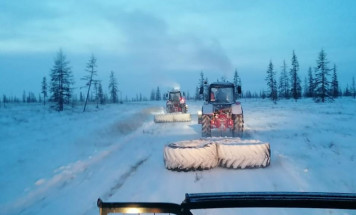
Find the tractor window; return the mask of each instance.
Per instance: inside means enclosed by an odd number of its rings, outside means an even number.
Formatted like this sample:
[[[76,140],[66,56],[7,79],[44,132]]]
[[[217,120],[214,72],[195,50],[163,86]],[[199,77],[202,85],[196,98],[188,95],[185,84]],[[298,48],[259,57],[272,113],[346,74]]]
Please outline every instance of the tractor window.
[[[211,102],[222,103],[232,103],[234,98],[233,95],[233,88],[226,88],[220,87],[222,88],[211,88],[210,100]]]
[[[170,93],[170,96],[169,100],[174,101],[179,101],[180,99],[180,92],[173,92],[175,93]]]

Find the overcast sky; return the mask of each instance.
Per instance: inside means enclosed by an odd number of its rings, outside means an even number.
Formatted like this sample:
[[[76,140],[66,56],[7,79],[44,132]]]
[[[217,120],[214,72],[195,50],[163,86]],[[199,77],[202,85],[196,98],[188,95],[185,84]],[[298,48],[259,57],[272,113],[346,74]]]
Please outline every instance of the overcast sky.
[[[80,79],[84,76],[85,66],[91,54],[97,56],[98,74],[106,90],[110,70],[114,71],[123,94],[131,97],[141,92],[148,97],[152,89],[159,85],[163,91],[177,85],[193,94],[199,78],[199,74],[202,70],[211,82],[222,76],[232,80],[234,69],[238,71],[243,83],[243,90],[259,91],[266,89],[265,78],[268,64],[271,59],[279,76],[280,68],[284,59],[289,67],[294,49],[300,64],[300,77],[303,81],[309,67],[315,67],[318,54],[321,49],[325,50],[331,67],[336,64],[341,85],[344,89],[356,72],[356,1],[352,0],[298,0],[293,1],[283,0],[249,0],[244,1],[234,0],[230,1],[224,0],[199,1],[187,0],[166,1],[150,0],[141,1],[129,0],[111,0],[107,1],[97,0],[75,1],[63,0],[59,1],[41,0],[5,0],[0,2],[0,94],[21,97],[23,91],[40,92],[42,77],[48,76],[56,54],[61,48],[70,62],[77,87],[85,85]]]

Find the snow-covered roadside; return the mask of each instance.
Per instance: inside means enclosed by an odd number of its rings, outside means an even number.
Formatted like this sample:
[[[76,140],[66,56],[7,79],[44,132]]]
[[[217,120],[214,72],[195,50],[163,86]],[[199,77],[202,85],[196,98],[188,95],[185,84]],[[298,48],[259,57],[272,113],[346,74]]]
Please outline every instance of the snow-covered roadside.
[[[96,111],[93,107],[93,111],[82,113],[80,108],[70,111],[59,113],[51,111],[39,105],[25,105],[10,106],[6,109],[0,110],[0,133],[1,139],[0,149],[2,156],[0,162],[0,185],[2,192],[0,196],[0,205],[12,203],[21,196],[27,195],[40,186],[50,186],[57,183],[64,178],[67,172],[79,171],[87,164],[83,164],[83,160],[91,159],[94,156],[99,157],[106,154],[102,151],[113,145],[120,143],[120,138],[124,135],[134,131],[144,123],[151,115],[142,111],[156,105],[138,104],[134,105],[130,104],[126,105],[107,105]],[[69,178],[72,174],[67,174]]]
[[[341,99],[329,104],[316,104],[309,100],[293,101],[279,101],[276,106],[267,100],[242,100],[244,109],[246,130],[244,138],[258,139],[270,143],[272,152],[271,166],[264,169],[231,170],[218,167],[212,170],[192,172],[173,172],[165,169],[163,163],[163,145],[176,141],[195,139],[200,138],[201,127],[197,123],[196,113],[201,107],[201,102],[189,102],[189,110],[192,114],[193,122],[154,124],[152,112],[161,112],[162,108],[152,109],[157,106],[162,106],[164,102],[129,105],[107,106],[102,111],[83,113],[79,112],[55,113],[42,113],[35,107],[15,107],[10,110],[0,110],[1,136],[0,152],[5,155],[0,162],[0,187],[3,192],[0,199],[0,205],[4,210],[0,213],[11,214],[99,214],[94,201],[100,196],[105,201],[162,201],[180,203],[183,199],[185,193],[204,192],[260,191],[311,191],[356,192],[356,175],[353,171],[356,161],[355,125],[356,101],[349,99]],[[17,162],[26,151],[27,159],[22,163]],[[148,116],[143,124],[137,123],[142,116]],[[22,137],[14,135],[10,132],[19,131]],[[10,147],[13,143],[24,147]],[[51,141],[38,141],[41,137]],[[40,145],[46,149],[40,151]],[[41,122],[45,119],[47,126]],[[213,214],[207,211],[202,214]]]
[[[356,163],[356,101],[353,99],[344,98],[336,100],[332,103],[318,104],[306,99],[297,102],[289,101],[281,101],[276,105],[266,102],[261,105],[255,105],[253,101],[246,102],[245,108],[246,112],[247,136],[252,136],[257,139],[261,139],[271,143],[272,153],[272,164],[285,163],[291,164],[300,175],[307,179],[309,187],[306,191],[337,192],[356,192],[356,174],[353,174],[353,168]]]

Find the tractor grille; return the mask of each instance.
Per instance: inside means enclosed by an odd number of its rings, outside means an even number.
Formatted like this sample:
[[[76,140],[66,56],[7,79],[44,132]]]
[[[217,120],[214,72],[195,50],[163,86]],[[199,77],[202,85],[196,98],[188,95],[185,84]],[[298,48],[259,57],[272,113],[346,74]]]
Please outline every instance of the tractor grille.
[[[216,114],[216,112],[221,110],[222,111],[225,113],[230,112],[231,110],[231,104],[217,104],[213,106],[213,110]]]

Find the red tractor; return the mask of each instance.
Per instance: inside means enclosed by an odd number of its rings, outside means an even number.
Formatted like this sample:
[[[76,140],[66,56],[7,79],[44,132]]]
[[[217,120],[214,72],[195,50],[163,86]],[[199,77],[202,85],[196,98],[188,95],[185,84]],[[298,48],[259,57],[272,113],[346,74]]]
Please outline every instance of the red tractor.
[[[231,130],[233,136],[241,136],[243,129],[243,111],[240,102],[236,101],[238,96],[241,92],[241,86],[234,87],[236,86],[232,83],[228,82],[216,82],[209,85],[205,94],[205,102],[202,108],[201,112],[198,113],[198,121],[202,126],[202,137],[211,137],[211,129]],[[202,94],[203,89],[199,90]]]
[[[183,91],[183,97],[179,90],[173,90],[166,94],[167,101],[166,104],[166,112],[169,113],[173,113],[178,112],[187,113],[188,109],[188,106],[184,97],[185,95]]]

